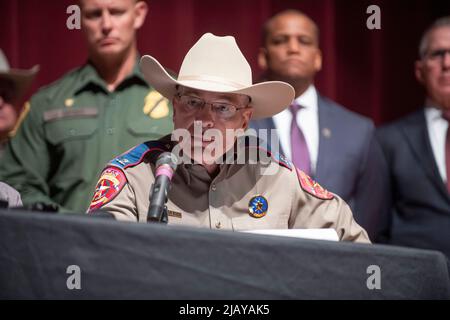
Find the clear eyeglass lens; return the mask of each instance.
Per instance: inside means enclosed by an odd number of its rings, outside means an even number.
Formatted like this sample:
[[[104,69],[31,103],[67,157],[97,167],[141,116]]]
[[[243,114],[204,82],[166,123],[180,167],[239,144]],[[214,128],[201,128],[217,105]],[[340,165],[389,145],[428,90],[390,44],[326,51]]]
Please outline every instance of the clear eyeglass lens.
[[[185,95],[178,95],[179,101],[180,99],[181,104],[185,105],[189,110],[194,111],[201,109],[207,104],[211,105],[213,111],[219,118],[224,119],[228,119],[234,116],[238,110],[236,106],[230,104],[218,102],[207,103],[203,99],[191,96]]]

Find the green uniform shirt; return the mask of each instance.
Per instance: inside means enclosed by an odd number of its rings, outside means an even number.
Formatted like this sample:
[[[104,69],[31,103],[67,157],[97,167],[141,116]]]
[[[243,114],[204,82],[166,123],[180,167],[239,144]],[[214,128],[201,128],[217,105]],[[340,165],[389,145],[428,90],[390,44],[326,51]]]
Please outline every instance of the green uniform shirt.
[[[0,180],[5,181],[20,192],[25,206],[39,201],[48,204],[57,204],[63,212],[67,210],[80,213],[86,212],[93,194],[96,183],[103,168],[111,159],[144,141],[157,139],[171,132],[173,128],[172,115],[172,107],[167,100],[154,90],[150,88],[139,71],[137,62],[132,73],[112,92],[108,91],[105,83],[100,77],[93,66],[89,63],[84,66],[69,73],[54,83],[40,90],[32,97],[30,110],[14,137],[9,142],[0,164]]]

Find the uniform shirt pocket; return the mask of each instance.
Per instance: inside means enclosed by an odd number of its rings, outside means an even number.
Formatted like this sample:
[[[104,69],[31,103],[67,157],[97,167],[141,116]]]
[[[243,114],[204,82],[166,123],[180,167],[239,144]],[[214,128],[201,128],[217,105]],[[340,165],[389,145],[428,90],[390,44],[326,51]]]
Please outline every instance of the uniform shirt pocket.
[[[81,108],[77,109],[71,109],[65,110],[61,109],[51,110],[44,113],[44,125],[46,137],[49,142],[54,145],[57,145],[69,140],[76,140],[88,138],[94,134],[98,128],[98,109],[94,108]]]
[[[233,230],[238,231],[252,230],[271,229],[288,229],[288,215],[272,214],[268,213],[265,217],[257,218],[253,217],[248,214],[232,218],[232,224]]]

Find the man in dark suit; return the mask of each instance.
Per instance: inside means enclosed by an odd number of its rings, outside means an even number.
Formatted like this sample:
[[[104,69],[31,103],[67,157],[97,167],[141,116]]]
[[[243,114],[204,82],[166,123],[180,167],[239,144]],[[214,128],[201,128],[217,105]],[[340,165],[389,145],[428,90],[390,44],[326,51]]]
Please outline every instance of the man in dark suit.
[[[425,87],[427,96],[424,108],[398,121],[379,129],[377,134],[387,160],[389,171],[392,198],[390,203],[391,207],[391,219],[385,229],[386,242],[398,245],[440,250],[450,257],[450,134],[448,128],[448,122],[450,115],[450,16],[438,20],[427,29],[422,37],[419,50],[419,58],[415,65],[415,72],[417,80]]]
[[[322,56],[319,47],[319,30],[316,24],[307,16],[300,11],[288,10],[279,13],[268,20],[263,27],[263,45],[259,52],[258,61],[260,66],[264,71],[264,80],[280,80],[292,85],[296,92],[295,106],[291,106],[273,117],[251,122],[251,126],[263,139],[260,129],[276,129],[277,138],[267,138],[269,146],[273,149],[279,147],[282,153],[293,161],[295,165],[310,175],[326,188],[342,197],[351,207],[357,222],[367,230],[373,242],[381,219],[380,215],[386,197],[383,191],[383,178],[379,173],[379,167],[384,164],[381,150],[374,136],[375,129],[372,121],[347,109],[320,95],[313,84],[316,73],[320,71],[322,64]],[[274,142],[280,142],[279,146],[274,146]]]

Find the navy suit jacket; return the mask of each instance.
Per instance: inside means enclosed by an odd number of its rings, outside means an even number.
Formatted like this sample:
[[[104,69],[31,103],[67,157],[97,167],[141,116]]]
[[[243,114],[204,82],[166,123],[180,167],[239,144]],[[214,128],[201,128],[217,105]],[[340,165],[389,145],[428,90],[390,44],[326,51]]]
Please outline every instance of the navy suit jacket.
[[[399,245],[438,250],[450,257],[450,197],[445,184],[439,173],[430,142],[425,117],[423,109],[394,123],[378,129],[377,136],[385,155],[388,166],[391,192],[390,206],[391,214],[385,229],[386,242]]]
[[[384,160],[381,149],[375,138],[375,127],[371,120],[348,110],[332,101],[319,95],[318,100],[319,138],[319,147],[316,174],[312,177],[324,187],[344,199],[351,207],[356,221],[367,230],[371,240],[375,241],[379,226],[386,218],[379,216],[386,211],[385,206],[387,196],[384,188],[386,184],[386,178],[380,175],[380,167],[385,166]],[[257,130],[262,129],[276,129],[272,117],[260,120],[252,121],[250,127]],[[270,148],[270,141],[267,142]]]

